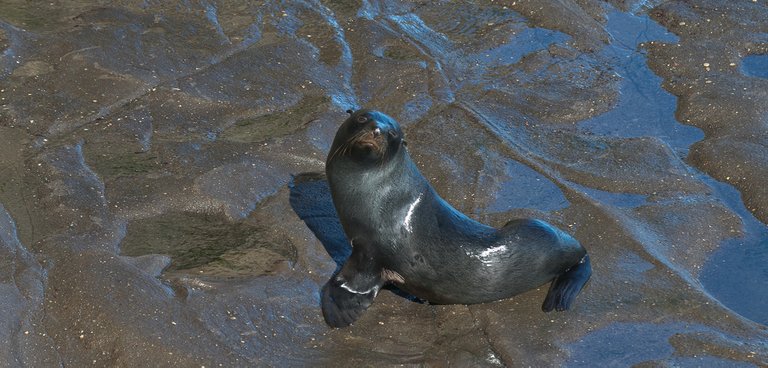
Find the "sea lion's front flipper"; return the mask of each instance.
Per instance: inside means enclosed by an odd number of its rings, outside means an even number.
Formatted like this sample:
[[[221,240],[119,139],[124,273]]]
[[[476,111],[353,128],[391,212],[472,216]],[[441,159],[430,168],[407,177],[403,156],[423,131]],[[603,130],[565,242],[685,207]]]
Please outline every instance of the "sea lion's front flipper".
[[[321,302],[323,315],[328,325],[339,328],[348,326],[358,319],[362,314],[372,303],[378,292],[385,281],[382,277],[382,269],[374,263],[372,258],[367,256],[361,247],[354,247],[352,254],[340,271],[332,277],[323,287],[321,293]]]

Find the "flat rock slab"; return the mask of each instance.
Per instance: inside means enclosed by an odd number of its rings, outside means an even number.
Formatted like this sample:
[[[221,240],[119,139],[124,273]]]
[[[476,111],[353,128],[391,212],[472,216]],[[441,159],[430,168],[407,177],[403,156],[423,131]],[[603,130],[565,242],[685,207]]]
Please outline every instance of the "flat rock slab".
[[[768,366],[768,284],[765,277],[768,249],[767,152],[768,81],[763,69],[768,51],[768,9],[764,2],[670,1],[648,2],[548,1],[441,5],[430,2],[292,2],[286,3],[216,2],[57,5],[11,0],[0,4],[0,304],[0,366],[367,366],[396,365],[469,366]],[[351,252],[341,229],[322,173],[331,140],[350,107],[379,109],[401,122],[416,164],[444,198],[471,217],[496,226],[523,215],[542,218],[573,234],[590,252],[595,275],[570,312],[544,314],[540,308],[547,286],[506,300],[480,305],[431,306],[391,288],[381,292],[373,306],[350,328],[335,331],[324,324],[320,310],[318,290]]]

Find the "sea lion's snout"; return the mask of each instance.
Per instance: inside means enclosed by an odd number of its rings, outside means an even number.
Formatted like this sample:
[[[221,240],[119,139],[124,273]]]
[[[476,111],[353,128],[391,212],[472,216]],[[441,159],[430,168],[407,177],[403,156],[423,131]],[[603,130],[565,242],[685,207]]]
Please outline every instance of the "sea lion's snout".
[[[338,130],[328,161],[330,161],[335,157],[348,157],[360,162],[380,162],[396,155],[400,147],[405,145],[402,132],[398,124],[390,117],[378,111],[365,109],[354,111],[348,109],[349,116]]]
[[[361,147],[363,147],[379,151],[383,150],[386,145],[386,140],[382,134],[382,129],[375,121],[368,127],[364,128],[364,130],[357,140],[356,139],[356,144]]]

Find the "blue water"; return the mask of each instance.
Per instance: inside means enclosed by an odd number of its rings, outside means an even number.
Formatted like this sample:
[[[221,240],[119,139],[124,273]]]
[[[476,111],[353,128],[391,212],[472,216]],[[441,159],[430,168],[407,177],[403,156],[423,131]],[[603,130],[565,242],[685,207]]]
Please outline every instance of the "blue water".
[[[592,198],[602,203],[621,208],[635,208],[647,204],[647,195],[636,194],[605,191],[580,185],[573,182],[569,182],[569,185],[587,194]]]
[[[645,54],[638,48],[641,43],[653,41],[676,43],[678,38],[645,15],[640,16],[614,11],[608,15],[606,29],[615,41],[601,51],[603,56],[618,59],[617,64],[620,68],[616,70],[622,79],[618,104],[608,112],[579,123],[579,127],[595,134],[628,138],[633,137],[651,136],[660,138],[672,147],[683,156],[687,155],[688,147],[695,142],[704,138],[703,132],[698,128],[681,124],[675,119],[676,97],[661,88],[662,79],[653,73],[647,65]]]
[[[755,77],[764,78],[768,78],[768,55],[748,55],[743,58],[741,64],[741,70],[745,75]]]
[[[541,174],[527,166],[512,160],[509,160],[506,168],[508,179],[501,184],[499,190],[495,196],[495,201],[486,208],[485,212],[501,212],[516,208],[534,208],[543,211],[554,211],[563,209],[568,207],[570,203],[558,186]]]
[[[706,176],[701,176],[702,180],[715,190],[717,197],[721,198],[730,209],[738,214],[744,223],[745,236],[741,238],[735,238],[727,241],[710,256],[699,277],[705,288],[723,304],[743,316],[761,324],[768,325],[768,227],[753,216],[744,205],[739,192],[733,187],[727,184],[718,182]]]
[[[605,56],[619,59],[621,68],[616,72],[623,78],[618,106],[603,114],[580,123],[579,127],[596,134],[621,137],[655,136],[666,142],[682,157],[686,156],[690,145],[704,138],[704,134],[700,129],[679,123],[675,117],[677,98],[661,88],[662,79],[653,73],[646,63],[646,57],[638,47],[641,43],[654,41],[676,43],[678,38],[647,17],[612,11],[608,16],[606,28],[615,41],[602,51]],[[728,240],[710,256],[699,277],[706,290],[726,306],[743,316],[759,323],[768,325],[768,228],[754,217],[744,206],[738,190],[702,174],[698,177],[707,183],[727,205],[732,210],[737,213],[744,222],[746,235],[742,238]],[[645,200],[643,196],[604,192],[588,188],[580,188],[599,201],[622,207],[635,207],[643,204]],[[768,55],[749,55],[742,60],[742,70],[746,75],[768,78]]]
[[[651,361],[665,361],[669,366],[702,367],[753,367],[752,364],[710,356],[696,356],[690,357],[680,356],[670,341],[674,336],[687,335],[695,335],[707,329],[703,326],[676,323],[660,324],[626,323],[615,322],[590,333],[571,345],[572,354],[563,366],[572,368],[579,367],[629,367]],[[628,346],[632,347],[632,354],[625,354]]]

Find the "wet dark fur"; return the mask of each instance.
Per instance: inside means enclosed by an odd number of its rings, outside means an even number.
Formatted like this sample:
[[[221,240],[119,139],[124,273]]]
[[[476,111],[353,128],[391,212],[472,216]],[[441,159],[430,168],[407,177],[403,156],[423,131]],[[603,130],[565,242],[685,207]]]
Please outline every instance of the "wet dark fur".
[[[469,304],[487,302],[510,297],[552,281],[551,287],[541,309],[545,311],[568,309],[591,275],[591,266],[585,249],[569,235],[540,220],[530,219],[513,220],[499,230],[473,220],[453,208],[437,194],[412,161],[406,149],[402,131],[397,123],[388,116],[376,111],[361,110],[351,114],[338,130],[326,162],[326,171],[334,203],[342,225],[353,246],[352,254],[339,272],[323,287],[321,298],[323,313],[328,324],[334,327],[343,327],[352,323],[370,306],[381,287],[390,281],[410,293],[433,303],[448,304]]]

